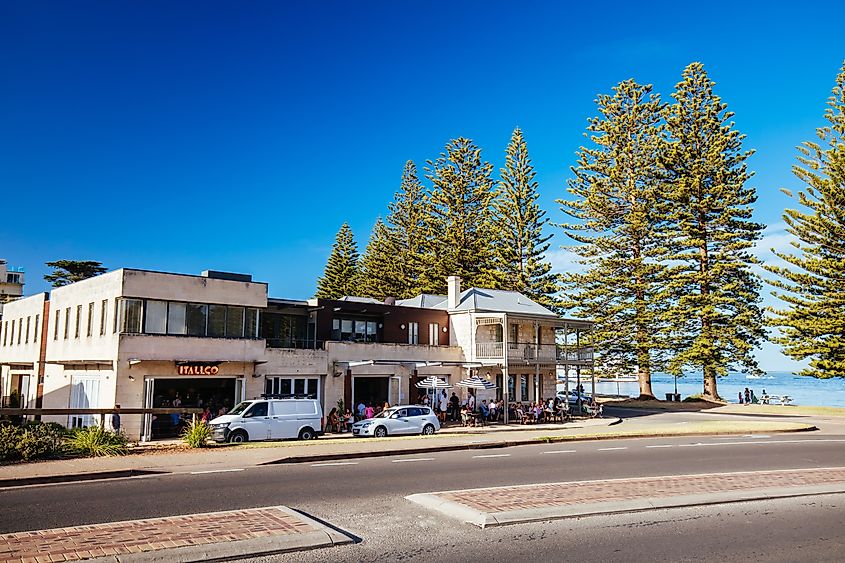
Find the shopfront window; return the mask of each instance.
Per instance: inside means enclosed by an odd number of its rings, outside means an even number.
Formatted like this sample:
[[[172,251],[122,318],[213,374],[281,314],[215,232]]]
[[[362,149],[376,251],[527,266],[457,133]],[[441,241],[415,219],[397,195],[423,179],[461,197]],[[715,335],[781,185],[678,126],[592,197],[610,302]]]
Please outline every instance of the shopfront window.
[[[310,378],[292,377],[267,377],[265,381],[265,393],[268,395],[273,395],[285,397],[291,397],[315,399],[319,399],[319,378],[314,377]]]

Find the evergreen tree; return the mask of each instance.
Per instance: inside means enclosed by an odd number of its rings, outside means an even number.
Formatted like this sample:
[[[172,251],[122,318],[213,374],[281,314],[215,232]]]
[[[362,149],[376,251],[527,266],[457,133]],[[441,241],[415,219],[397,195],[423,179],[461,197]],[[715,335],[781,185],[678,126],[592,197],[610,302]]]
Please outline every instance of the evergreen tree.
[[[789,233],[796,237],[795,253],[774,252],[791,267],[766,266],[780,278],[770,282],[783,291],[774,293],[789,306],[784,310],[776,310],[773,324],[780,328],[781,335],[774,340],[783,346],[784,353],[797,360],[810,360],[809,367],[801,371],[801,375],[820,378],[845,377],[845,63],[843,63],[825,113],[828,125],[817,130],[818,142],[805,142],[799,149],[798,164],[793,167],[793,172],[806,186],[796,196],[784,189],[789,196],[795,198],[802,209],[786,209],[783,216]]]
[[[750,251],[764,226],[752,221],[752,207],[756,199],[755,189],[746,185],[752,174],[747,169],[746,159],[754,152],[742,150],[744,138],[729,120],[734,115],[713,91],[714,84],[700,63],[692,63],[685,69],[673,95],[675,102],[668,110],[666,120],[671,142],[664,161],[669,177],[665,194],[670,204],[670,244],[672,261],[679,266],[672,276],[669,290],[675,298],[671,318],[676,350],[669,367],[676,375],[689,366],[703,371],[704,397],[712,399],[718,398],[716,377],[735,367],[754,372],[760,371],[751,352],[765,337],[763,313],[759,304],[760,278],[751,270],[755,260]]]
[[[558,289],[555,275],[551,273],[551,264],[544,258],[552,235],[543,236],[543,228],[548,221],[538,204],[538,185],[522,131],[516,127],[506,151],[506,162],[501,171],[498,196],[493,203],[493,214],[502,237],[495,244],[498,269],[501,273],[503,289],[521,292],[535,301],[553,310],[557,307],[555,295]]]
[[[392,295],[398,298],[410,298],[420,293],[423,288],[423,279],[426,268],[427,242],[427,220],[429,207],[425,189],[419,179],[416,166],[413,161],[408,160],[404,166],[400,190],[395,194],[394,199],[389,205],[387,221],[394,259],[390,265]]]
[[[393,246],[390,231],[379,217],[371,234],[369,242],[360,262],[360,274],[358,287],[359,295],[365,297],[370,297],[381,301],[390,296],[397,296],[401,281],[396,275],[397,271],[396,264],[398,257]]]
[[[494,262],[493,241],[499,234],[492,220],[491,203],[495,195],[491,164],[482,160],[481,151],[470,139],[458,138],[449,142],[441,155],[435,161],[428,161],[427,177],[432,183],[426,233],[431,246],[423,279],[422,289],[426,292],[446,294],[447,288],[446,278],[451,275],[460,276],[466,287],[476,286],[490,288],[499,288],[499,279]]]
[[[662,122],[663,103],[650,85],[642,85],[628,79],[615,87],[613,95],[599,95],[597,101],[599,115],[591,119],[587,130],[593,145],[580,148],[577,166],[572,168],[575,177],[568,182],[572,200],[558,200],[564,212],[577,221],[561,225],[576,244],[573,249],[585,267],[584,271],[564,275],[566,308],[595,321],[594,341],[597,349],[597,363],[603,371],[637,372],[641,398],[653,398],[650,375],[661,367],[666,346],[660,337],[664,329],[666,304],[663,292],[666,277],[663,215],[658,196],[662,179],[658,158],[665,145]]]
[[[44,276],[45,281],[51,282],[52,287],[59,287],[96,276],[106,272],[107,268],[103,267],[102,262],[93,261],[59,260],[45,263],[47,266],[53,268],[53,272]]]
[[[358,279],[359,257],[357,246],[351,229],[348,224],[344,223],[338,232],[325,268],[323,276],[318,279],[316,297],[320,298],[337,299],[345,296],[356,295]]]

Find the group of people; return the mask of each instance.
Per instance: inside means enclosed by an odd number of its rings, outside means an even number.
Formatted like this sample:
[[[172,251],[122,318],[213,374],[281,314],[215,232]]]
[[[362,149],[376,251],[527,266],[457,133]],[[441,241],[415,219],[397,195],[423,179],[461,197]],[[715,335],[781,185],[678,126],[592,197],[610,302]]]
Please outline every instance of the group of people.
[[[753,390],[746,387],[742,393],[742,391],[738,393],[738,400],[739,404],[757,404],[759,401],[755,394]],[[765,397],[767,394],[764,388],[763,393]]]

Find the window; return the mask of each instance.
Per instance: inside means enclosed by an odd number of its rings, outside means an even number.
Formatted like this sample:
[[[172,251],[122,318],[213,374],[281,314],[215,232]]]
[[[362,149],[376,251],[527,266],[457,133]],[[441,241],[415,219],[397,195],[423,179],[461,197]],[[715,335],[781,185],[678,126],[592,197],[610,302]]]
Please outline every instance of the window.
[[[167,309],[167,302],[161,301],[147,300],[144,318],[144,333],[151,334],[166,334],[167,318],[168,314]]]
[[[419,322],[409,322],[408,327],[408,343],[414,345],[419,343]]]
[[[26,322],[26,330],[25,334],[24,343],[27,344],[29,343],[29,339],[31,324],[31,317],[27,315]]]
[[[133,334],[141,333],[141,325],[143,302],[139,299],[121,299],[119,303],[121,320],[120,323],[120,329],[122,333]]]
[[[9,341],[10,345],[14,345],[15,327],[15,322],[13,319],[11,322],[11,328],[10,339]]]
[[[435,346],[439,346],[439,334],[440,330],[439,323],[429,323],[429,345]]]
[[[118,332],[119,316],[119,308],[120,298],[114,298],[114,310],[115,314],[114,315],[113,332],[116,333]]]
[[[205,336],[208,312],[208,306],[203,304],[186,304],[186,316],[187,334],[193,336]]]
[[[226,306],[220,305],[208,305],[208,324],[207,335],[211,337],[221,337],[225,336],[226,316]]]
[[[265,381],[265,393],[269,395],[290,396],[298,396],[304,398],[315,399],[319,399],[319,378],[313,378],[275,377],[267,377]]]
[[[186,303],[168,303],[167,324],[167,334],[172,335],[182,335],[186,334]]]
[[[245,336],[248,338],[258,338],[258,309],[246,309],[245,314]]]
[[[3,323],[2,329],[3,331],[3,341],[2,339],[3,346],[6,346],[7,344],[8,320],[7,322]]]
[[[332,320],[332,340],[356,342],[377,342],[378,323],[376,321],[357,319],[336,319]]]
[[[40,317],[39,315],[35,315],[34,319],[34,323],[33,342],[38,342],[39,330],[39,325]]]
[[[520,375],[520,400],[525,401],[529,401],[528,386],[528,375]]]
[[[80,330],[82,313],[82,304],[78,305],[77,304],[76,313],[75,334],[75,338],[79,338],[80,334]]]
[[[55,313],[54,328],[54,340],[58,340],[59,333],[60,315],[60,311],[56,309]]]
[[[108,300],[106,299],[101,301],[100,335],[103,336],[106,334],[106,323],[108,312]]]
[[[510,328],[509,335],[510,343],[514,344],[519,342],[519,324],[510,324]]]
[[[95,302],[90,302],[88,307],[87,328],[87,336],[90,337],[93,335],[93,330],[94,312]]]
[[[65,309],[64,328],[64,339],[67,340],[69,335],[70,319],[70,309],[69,307]]]
[[[226,337],[233,338],[243,338],[244,334],[244,307],[227,307],[226,318]]]
[[[20,345],[21,343],[23,328],[23,318],[21,317],[18,321],[18,333],[17,344]]]
[[[257,402],[245,413],[244,413],[243,417],[264,417],[268,416],[268,402]]]

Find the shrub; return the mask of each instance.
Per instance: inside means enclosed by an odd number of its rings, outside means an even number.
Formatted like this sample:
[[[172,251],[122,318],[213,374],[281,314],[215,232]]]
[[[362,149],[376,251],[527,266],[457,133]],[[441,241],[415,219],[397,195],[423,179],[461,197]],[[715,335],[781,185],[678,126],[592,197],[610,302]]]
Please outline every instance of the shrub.
[[[205,447],[212,436],[212,430],[209,424],[202,420],[194,422],[191,422],[186,425],[181,436],[183,441],[191,448],[200,448]]]
[[[20,454],[17,447],[23,433],[22,429],[14,425],[7,423],[0,423],[0,461],[14,461],[20,459]]]
[[[88,427],[73,431],[68,441],[67,446],[69,451],[77,455],[93,457],[97,457],[119,455],[124,455],[127,451],[127,447],[128,441],[125,435],[102,429],[98,427]]]
[[[63,454],[65,449],[64,443],[68,433],[64,427],[56,423],[27,422],[22,428],[22,434],[17,446],[21,458],[25,461],[57,457]]]

